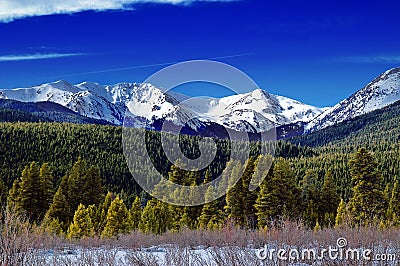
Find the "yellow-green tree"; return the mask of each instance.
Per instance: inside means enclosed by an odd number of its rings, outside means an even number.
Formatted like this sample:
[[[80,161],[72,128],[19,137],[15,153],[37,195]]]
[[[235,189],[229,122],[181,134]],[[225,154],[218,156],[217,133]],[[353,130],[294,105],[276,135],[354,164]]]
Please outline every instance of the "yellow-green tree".
[[[117,236],[120,234],[124,234],[129,232],[129,213],[122,199],[121,200],[118,195],[112,202],[108,210],[106,220],[106,224],[102,233],[102,237],[110,237]]]
[[[129,215],[130,229],[132,230],[136,230],[138,227],[141,219],[142,211],[141,206],[141,202],[139,197],[136,197],[134,201],[130,210],[129,211]]]
[[[92,221],[90,214],[89,208],[85,208],[84,204],[80,204],[75,212],[73,220],[68,229],[67,235],[70,239],[75,238],[90,237],[94,235],[94,229]]]

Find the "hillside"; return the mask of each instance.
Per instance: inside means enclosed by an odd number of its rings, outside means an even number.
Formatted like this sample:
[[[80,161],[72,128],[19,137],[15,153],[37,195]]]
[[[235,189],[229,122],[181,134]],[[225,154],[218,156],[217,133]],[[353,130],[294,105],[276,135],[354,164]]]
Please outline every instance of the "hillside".
[[[371,142],[379,141],[398,142],[400,135],[400,130],[399,126],[400,122],[400,100],[388,106],[371,112],[342,122],[337,124],[312,133],[291,138],[289,141],[295,144],[299,144],[311,147],[318,147],[328,145],[343,145],[347,144],[348,146],[359,145],[370,146]]]

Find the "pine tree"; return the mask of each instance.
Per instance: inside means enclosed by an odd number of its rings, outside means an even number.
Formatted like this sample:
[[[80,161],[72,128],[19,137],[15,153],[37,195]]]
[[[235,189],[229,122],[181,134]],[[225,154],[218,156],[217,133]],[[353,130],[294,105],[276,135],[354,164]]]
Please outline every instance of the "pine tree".
[[[130,229],[133,230],[139,229],[138,228],[139,224],[141,219],[142,211],[140,204],[141,204],[141,201],[139,197],[136,197],[129,212]]]
[[[38,222],[40,214],[39,198],[40,194],[41,186],[38,167],[36,163],[32,162],[29,166],[26,166],[22,173],[20,186],[19,193],[19,197],[21,209],[28,215],[30,221],[34,221]]]
[[[102,184],[102,181],[99,168],[94,166],[90,166],[86,171],[85,178],[85,182],[82,189],[83,194],[82,195],[81,202],[85,203],[89,205],[98,205],[101,201],[104,192],[104,188]]]
[[[271,188],[272,188],[271,184],[273,176],[273,165],[269,170],[265,178],[260,185],[260,190],[257,197],[255,205],[257,220],[257,224],[259,228],[265,228],[272,217],[272,215],[271,210],[273,206],[271,206],[272,202],[277,202],[277,199],[274,199],[272,194],[271,193]]]
[[[322,222],[322,226],[334,226],[336,217],[338,206],[340,202],[340,197],[338,193],[338,188],[333,179],[332,172],[328,171],[325,176],[325,179],[322,187],[320,201],[320,219]]]
[[[281,158],[274,163],[273,169],[271,174],[271,178],[266,178],[261,185],[260,192],[256,201],[256,205],[259,227],[263,227],[270,221],[275,222],[285,216],[292,219],[296,219],[299,215],[299,199],[301,195],[300,191],[296,183],[295,177],[288,163]]]
[[[43,164],[39,169],[37,163],[33,162],[26,166],[22,172],[22,176],[14,181],[12,189],[10,190],[8,199],[9,203],[20,216],[23,213],[27,214],[30,221],[38,223],[42,220],[52,200],[53,178],[47,163]]]
[[[243,183],[241,177],[243,170],[243,166],[238,161],[234,167],[233,167],[231,175],[228,182],[229,186],[228,189],[229,189],[226,195],[226,203],[225,208],[227,215],[228,219],[232,220],[236,225],[243,226],[245,223],[242,206],[242,200],[241,196],[243,195]],[[237,180],[236,185],[234,182]]]
[[[93,205],[97,205],[101,202],[103,188],[101,185],[101,181],[99,169],[95,167],[87,167],[86,163],[83,159],[79,158],[70,171],[64,175],[56,192],[57,198],[54,196],[52,205],[55,205],[54,201],[57,200],[58,207],[49,206],[51,211],[50,215],[52,218],[56,218],[65,226],[71,223],[74,215],[74,210],[76,210],[81,203],[86,206]],[[63,213],[57,210],[61,208],[66,213]]]
[[[20,184],[21,180],[22,179],[18,178],[14,180],[12,187],[9,191],[8,197],[7,200],[7,206],[8,210],[13,210],[17,212],[17,214],[21,213],[22,211],[20,201]]]
[[[129,213],[123,201],[117,196],[111,203],[110,207],[109,207],[106,220],[106,224],[102,233],[102,237],[110,237],[117,236],[120,234],[126,234],[129,230]]]
[[[320,224],[319,224],[318,220],[316,220],[315,225],[313,230],[315,231],[313,232],[317,232],[321,230],[322,229]]]
[[[84,204],[80,204],[75,212],[74,216],[73,221],[69,227],[68,229],[68,233],[67,234],[69,238],[75,238],[90,237],[94,235],[93,224],[90,216],[89,209],[85,208]]]
[[[49,208],[49,209],[46,214],[46,220],[49,222],[53,222],[51,221],[56,220],[61,226],[64,231],[66,231],[69,223],[69,221],[70,205],[69,205],[61,187],[60,187],[55,194],[53,198],[53,201]]]
[[[314,228],[320,217],[319,212],[319,207],[320,195],[317,186],[318,173],[314,170],[308,169],[301,183],[302,192],[303,212],[302,216],[305,223],[309,228]]]
[[[399,181],[397,177],[395,177],[395,180],[389,201],[389,206],[387,212],[387,218],[390,223],[396,226],[400,226],[400,190]]]
[[[101,203],[97,209],[96,219],[95,224],[95,233],[100,235],[103,231],[107,221],[106,221],[108,210],[111,204],[111,203],[115,197],[114,196],[111,192],[108,192],[102,203]]]
[[[380,220],[385,213],[386,208],[387,208],[383,192],[381,186],[382,177],[377,171],[377,164],[373,157],[364,148],[360,148],[350,162],[352,178],[354,184],[352,197],[349,202],[349,208],[353,216],[353,222],[356,224],[360,224],[364,225],[376,220]]]
[[[256,220],[254,204],[256,203],[257,195],[256,191],[250,191],[249,186],[253,176],[255,165],[255,161],[254,157],[250,157],[246,162],[244,171],[241,179],[242,185],[242,190],[240,191],[240,195],[242,202],[243,227],[254,228],[256,227]]]
[[[212,182],[211,174],[209,169],[207,169],[205,175],[205,177],[203,183],[206,184]]]
[[[155,199],[152,199],[147,202],[146,206],[143,210],[141,220],[139,224],[139,228],[143,233],[161,234],[165,232],[171,228],[172,224],[172,219],[171,214],[169,211],[168,205],[163,202],[159,201]]]
[[[343,199],[341,199],[339,205],[338,204],[337,214],[335,220],[335,225],[336,227],[342,225],[344,223],[347,216],[346,204],[345,203]]]
[[[0,206],[4,207],[5,205],[6,207],[7,203],[8,190],[5,184],[4,185],[4,181],[0,178]]]
[[[61,224],[57,218],[48,218],[48,216],[45,216],[41,225],[45,230],[45,232],[50,233],[48,234],[59,236],[63,235],[64,231],[62,224]]]
[[[223,212],[218,208],[218,204],[217,200],[213,200],[215,199],[215,194],[213,186],[209,186],[206,191],[205,196],[205,201],[210,203],[208,203],[204,204],[200,217],[198,219],[200,228],[204,228],[213,229],[218,229],[221,225],[223,221]]]
[[[53,198],[53,177],[51,172],[47,163],[43,163],[39,171],[39,175],[40,183],[41,184],[40,189],[38,192],[38,199],[39,217],[40,221],[43,218],[52,202]]]

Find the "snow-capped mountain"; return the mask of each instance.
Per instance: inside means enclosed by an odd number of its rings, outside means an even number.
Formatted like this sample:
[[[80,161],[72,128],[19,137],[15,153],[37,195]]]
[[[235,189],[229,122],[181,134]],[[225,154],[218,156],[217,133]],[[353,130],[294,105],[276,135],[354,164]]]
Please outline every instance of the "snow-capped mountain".
[[[169,121],[176,125],[188,125],[193,129],[199,128],[210,122],[218,123],[235,130],[253,132],[261,132],[276,126],[302,121],[306,123],[322,113],[324,109],[315,107],[281,96],[269,94],[265,91],[258,89],[248,93],[235,95],[222,98],[190,98],[172,93],[168,94],[150,84],[128,83],[123,83],[107,86],[86,82],[77,85],[73,85],[65,81],[59,81],[28,88],[20,88],[9,90],[0,90],[0,99],[11,99],[23,102],[52,102],[57,103],[81,115],[92,118],[105,120],[120,126],[123,122],[126,109],[129,117],[130,126],[142,127],[152,121],[159,120]]]
[[[351,95],[351,96],[330,108],[310,122],[306,127],[306,131],[309,132],[315,131],[341,122],[352,118],[384,107],[399,100],[400,100],[400,68],[394,68],[385,72],[376,78],[360,90]]]

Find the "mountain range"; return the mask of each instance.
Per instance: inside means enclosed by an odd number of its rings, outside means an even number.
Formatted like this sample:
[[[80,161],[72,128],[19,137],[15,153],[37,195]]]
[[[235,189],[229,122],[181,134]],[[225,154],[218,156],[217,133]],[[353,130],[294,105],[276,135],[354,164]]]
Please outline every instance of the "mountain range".
[[[319,108],[282,96],[270,94],[262,89],[257,89],[247,93],[220,98],[198,97],[192,98],[172,92],[166,92],[161,88],[157,88],[150,84],[130,83],[122,83],[105,86],[95,83],[85,82],[73,85],[65,81],[58,81],[28,88],[4,89],[0,90],[0,108],[15,109],[26,112],[42,113],[55,112],[61,114],[56,121],[70,121],[70,117],[75,114],[79,119],[75,119],[79,123],[83,121],[103,124],[124,125],[135,127],[157,128],[161,121],[177,126],[186,126],[195,132],[214,124],[222,125],[226,128],[235,131],[244,131],[254,133],[266,131],[276,127],[282,136],[286,137],[319,130],[387,106],[400,100],[400,68],[395,68],[387,71],[377,77],[363,88],[334,106],[326,108]],[[81,120],[86,117],[93,120]]]

